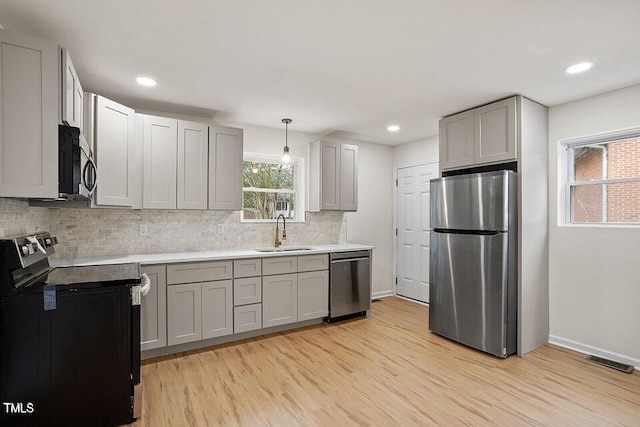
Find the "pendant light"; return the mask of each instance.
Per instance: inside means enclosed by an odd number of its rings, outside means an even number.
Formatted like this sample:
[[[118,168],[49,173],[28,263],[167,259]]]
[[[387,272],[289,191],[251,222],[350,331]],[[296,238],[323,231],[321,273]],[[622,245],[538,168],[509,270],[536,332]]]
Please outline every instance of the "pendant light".
[[[284,152],[282,158],[282,162],[286,164],[290,163],[291,159],[289,154],[288,139],[288,125],[293,121],[289,118],[285,118],[281,120],[283,121],[281,122],[285,124],[285,143]]]

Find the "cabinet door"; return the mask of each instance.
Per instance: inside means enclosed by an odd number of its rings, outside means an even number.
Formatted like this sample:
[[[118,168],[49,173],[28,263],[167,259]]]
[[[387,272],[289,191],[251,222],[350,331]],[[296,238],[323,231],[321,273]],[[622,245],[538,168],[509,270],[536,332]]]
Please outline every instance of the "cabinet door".
[[[208,161],[208,125],[201,123],[184,121],[180,120],[178,124],[177,181],[177,209],[207,209]]]
[[[340,210],[347,211],[356,211],[358,206],[358,146],[347,144],[341,144],[340,177]]]
[[[94,145],[98,171],[96,193],[96,204],[108,206],[132,206],[135,198],[134,178],[135,170],[135,113],[133,109],[122,105],[101,96],[96,96]]]
[[[225,280],[223,281],[207,282],[202,284],[202,338],[205,339],[229,335],[233,333],[233,287],[232,280]]]
[[[321,318],[328,315],[328,270],[316,271],[312,272],[298,273],[298,321]]]
[[[165,266],[149,266],[142,268],[142,272],[148,275],[151,282],[151,286],[149,292],[141,298],[141,350],[144,351],[167,346],[166,313],[167,306],[166,301],[166,270]]]
[[[168,345],[175,345],[200,340],[202,339],[201,292],[201,283],[195,283],[193,284],[173,285],[167,287],[167,293]]]
[[[209,195],[208,205],[209,209],[230,210],[242,210],[243,154],[243,130],[239,129],[223,127],[212,127],[209,142],[209,183],[208,187]]]
[[[441,119],[439,125],[440,131],[439,140],[440,164],[442,169],[450,169],[473,165],[475,161],[474,134],[474,112],[471,110]]]
[[[66,47],[61,49],[62,63],[62,121],[70,126],[77,127],[83,130],[83,99],[84,93],[75,68],[68,51]]]
[[[263,326],[264,328],[292,323],[296,322],[298,318],[297,274],[285,274],[287,275],[267,276],[263,277],[263,302],[262,306],[263,314]]]
[[[340,191],[341,153],[340,143],[322,141],[321,145],[320,154],[321,171],[320,208],[322,210],[339,210],[341,197]]]
[[[161,209],[176,209],[176,190],[177,147],[177,120],[153,116],[144,116],[144,134],[143,138],[144,150],[143,206],[144,208]]]
[[[479,164],[511,160],[516,160],[516,97],[507,99],[475,109],[475,163]]]
[[[5,31],[0,32],[0,197],[53,198],[58,197],[58,122],[60,118],[59,89],[59,52],[56,44],[40,39],[19,35]]]

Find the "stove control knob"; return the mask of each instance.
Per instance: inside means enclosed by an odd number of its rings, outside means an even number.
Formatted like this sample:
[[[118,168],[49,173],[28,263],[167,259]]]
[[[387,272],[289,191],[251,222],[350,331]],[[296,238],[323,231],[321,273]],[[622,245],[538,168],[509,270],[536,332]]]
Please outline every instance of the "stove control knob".
[[[52,246],[52,242],[50,238],[45,238],[44,241],[44,246],[46,247],[50,247]]]
[[[27,245],[23,245],[20,247],[22,255],[27,256],[25,255],[29,255],[29,247]]]

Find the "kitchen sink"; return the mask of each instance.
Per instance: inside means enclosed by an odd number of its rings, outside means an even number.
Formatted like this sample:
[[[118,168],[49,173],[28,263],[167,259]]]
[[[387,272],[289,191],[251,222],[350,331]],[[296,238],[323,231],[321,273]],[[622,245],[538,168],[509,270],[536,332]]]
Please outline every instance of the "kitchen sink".
[[[255,249],[255,251],[265,253],[281,252],[302,251],[311,250],[314,248],[308,247],[287,247],[283,248],[263,248]]]

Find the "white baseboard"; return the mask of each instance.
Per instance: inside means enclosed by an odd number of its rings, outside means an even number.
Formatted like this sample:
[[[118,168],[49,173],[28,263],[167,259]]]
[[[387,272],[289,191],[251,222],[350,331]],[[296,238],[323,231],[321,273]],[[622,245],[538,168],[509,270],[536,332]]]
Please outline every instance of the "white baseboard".
[[[386,291],[381,291],[372,293],[372,299],[385,298],[385,297],[394,296],[394,291],[392,290],[388,290]]]
[[[615,361],[631,365],[640,371],[640,359],[638,359],[626,356],[595,347],[568,339],[552,335],[549,335],[549,343],[585,354],[598,356]]]

